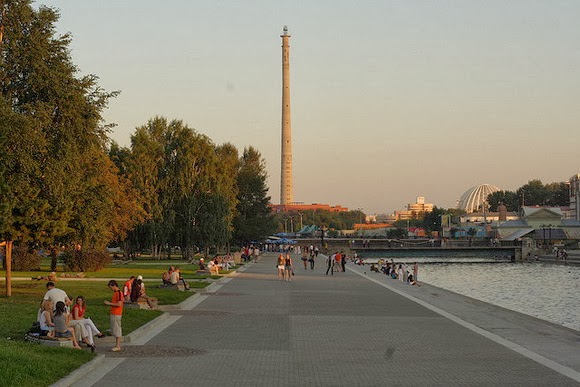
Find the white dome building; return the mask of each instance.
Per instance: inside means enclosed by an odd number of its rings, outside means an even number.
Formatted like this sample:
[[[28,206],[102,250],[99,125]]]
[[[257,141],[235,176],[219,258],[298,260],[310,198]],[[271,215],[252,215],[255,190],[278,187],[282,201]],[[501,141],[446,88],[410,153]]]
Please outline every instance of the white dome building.
[[[468,213],[478,212],[481,208],[483,203],[486,202],[488,195],[501,190],[498,187],[487,184],[483,184],[481,185],[472,187],[463,194],[459,200],[457,208],[465,211]]]

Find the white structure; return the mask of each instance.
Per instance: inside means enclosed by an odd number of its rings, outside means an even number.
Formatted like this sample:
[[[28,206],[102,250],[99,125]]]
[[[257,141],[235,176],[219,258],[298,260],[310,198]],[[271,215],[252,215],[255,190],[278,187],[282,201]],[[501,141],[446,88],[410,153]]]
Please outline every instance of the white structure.
[[[471,213],[487,209],[488,208],[487,197],[491,194],[500,190],[499,188],[488,184],[483,184],[481,185],[472,187],[463,194],[459,200],[457,208],[466,211],[467,213]],[[483,208],[483,203],[486,203],[486,209]]]
[[[281,36],[282,40],[282,128],[281,143],[281,180],[280,205],[288,205],[293,203],[292,168],[292,152],[291,133],[290,98],[290,70],[289,51],[290,51],[288,30],[285,25]]]

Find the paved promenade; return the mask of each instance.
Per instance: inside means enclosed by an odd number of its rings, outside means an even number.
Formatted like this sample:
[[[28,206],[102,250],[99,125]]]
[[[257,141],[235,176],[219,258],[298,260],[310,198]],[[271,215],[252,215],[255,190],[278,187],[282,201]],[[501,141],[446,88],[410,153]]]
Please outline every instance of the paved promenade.
[[[84,369],[93,368],[73,385],[119,386],[204,385],[211,386],[309,386],[454,385],[580,385],[580,333],[426,286],[412,287],[370,272],[364,273],[364,267],[347,266],[347,272],[326,276],[322,259],[313,271],[303,269],[301,260],[295,261],[296,273],[291,282],[277,281],[274,254],[265,254],[259,262],[248,265],[232,277],[223,279],[201,295],[187,301],[181,310],[170,311],[150,330],[134,336],[120,354],[109,353]]]

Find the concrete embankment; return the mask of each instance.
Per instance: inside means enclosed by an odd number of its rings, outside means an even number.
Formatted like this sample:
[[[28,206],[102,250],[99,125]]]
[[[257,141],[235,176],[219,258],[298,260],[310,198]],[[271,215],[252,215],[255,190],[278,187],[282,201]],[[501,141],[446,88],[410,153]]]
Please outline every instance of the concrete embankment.
[[[434,310],[446,317],[483,335],[488,338],[544,364],[569,374],[580,376],[580,331],[573,330],[556,324],[468,297],[437,287],[422,283],[420,287],[408,285],[400,281],[391,279],[381,274],[369,272],[368,266],[350,266],[349,269],[377,283],[386,288],[399,293],[411,300]]]

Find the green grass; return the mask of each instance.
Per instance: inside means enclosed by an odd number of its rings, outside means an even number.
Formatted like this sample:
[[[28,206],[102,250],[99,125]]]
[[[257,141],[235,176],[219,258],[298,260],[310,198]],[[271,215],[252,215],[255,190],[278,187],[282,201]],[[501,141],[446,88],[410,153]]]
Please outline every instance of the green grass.
[[[48,386],[59,380],[85,363],[92,359],[95,355],[87,351],[82,351],[65,348],[58,348],[42,346],[35,344],[22,343],[9,341],[3,339],[0,342],[0,363],[3,365],[0,368],[0,386]]]
[[[46,290],[46,281],[19,281],[12,281],[12,297],[6,298],[6,285],[4,281],[0,281],[0,365],[0,386],[8,385],[13,386],[49,386],[96,356],[85,350],[80,351],[67,348],[48,347],[23,341],[24,335],[35,321],[40,302]],[[57,282],[57,286],[67,292],[71,298],[82,294],[87,300],[86,316],[92,319],[100,330],[105,331],[109,328],[109,307],[104,304],[104,300],[111,300],[112,292],[107,288],[105,278],[128,278],[132,275],[141,275],[145,278],[161,280],[161,275],[171,263],[166,261],[157,265],[147,265],[140,261],[124,265],[112,265],[98,272],[85,273],[87,278],[102,278],[104,281],[78,280]],[[122,317],[123,335],[128,334],[160,315],[161,311],[134,309],[125,309]],[[147,295],[158,298],[159,305],[168,305],[181,303],[193,293],[160,288],[152,281],[147,281],[146,286]],[[208,278],[208,275],[195,275],[198,266],[180,263],[175,263],[182,268],[182,273],[186,279],[199,278]],[[13,272],[12,277],[27,277],[46,276],[50,270],[45,266],[42,271],[24,272]],[[190,286],[195,289],[206,287],[209,283],[205,281],[191,281]]]

